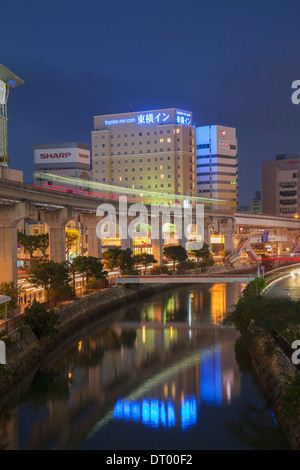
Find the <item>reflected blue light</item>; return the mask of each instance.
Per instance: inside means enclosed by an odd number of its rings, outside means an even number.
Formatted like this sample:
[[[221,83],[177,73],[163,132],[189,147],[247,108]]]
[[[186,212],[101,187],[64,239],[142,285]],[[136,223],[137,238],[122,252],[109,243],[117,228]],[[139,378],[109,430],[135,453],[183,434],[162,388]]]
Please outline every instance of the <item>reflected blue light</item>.
[[[162,401],[160,408],[160,416],[161,424],[164,426],[162,427],[166,427],[167,424],[166,413],[165,405]]]
[[[124,400],[123,405],[123,412],[124,418],[125,420],[129,420],[131,415],[131,405],[129,401],[128,400]]]
[[[157,400],[151,400],[151,404],[150,408],[151,412],[151,425],[154,427],[158,427],[159,425],[159,401]]]
[[[200,374],[201,396],[202,401],[207,404],[215,404],[222,405],[222,384],[221,361],[221,357],[220,346],[218,345],[214,349],[204,356],[200,358]]]
[[[175,411],[174,406],[170,401],[167,405],[167,413],[168,427],[171,427],[175,426]]]
[[[115,405],[113,413],[113,417],[116,419],[130,420],[136,422],[141,422],[146,426],[150,426],[156,428],[162,426],[166,428],[170,428],[176,426],[176,412],[174,404],[170,399],[167,404],[166,402],[155,399],[143,399],[141,403],[137,401],[130,402],[129,400],[123,399],[119,399]],[[181,424],[183,429],[196,424],[197,420],[197,404],[195,396],[190,397],[185,397],[180,406],[180,408]]]
[[[185,397],[182,403],[181,408],[181,420],[182,428],[185,429],[196,424],[197,420],[197,405],[195,397],[193,397],[189,399]]]
[[[142,420],[145,425],[149,424],[150,418],[150,405],[148,400],[143,400],[142,405]]]
[[[133,421],[139,421],[141,418],[141,408],[139,403],[135,402],[133,402],[131,406],[131,417]]]
[[[271,408],[270,407],[270,411],[273,418],[274,422],[276,426],[277,428],[278,426],[278,425],[274,414]]]
[[[113,413],[114,418],[115,417],[121,419],[123,418],[123,400],[121,399],[119,399],[115,405]]]

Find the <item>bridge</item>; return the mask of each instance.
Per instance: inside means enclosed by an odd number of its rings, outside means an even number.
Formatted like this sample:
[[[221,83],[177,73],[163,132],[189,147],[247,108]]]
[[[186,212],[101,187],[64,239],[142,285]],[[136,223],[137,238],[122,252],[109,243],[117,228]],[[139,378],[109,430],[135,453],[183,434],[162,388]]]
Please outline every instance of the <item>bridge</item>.
[[[234,283],[238,282],[243,283],[249,283],[257,277],[254,275],[238,275],[224,274],[222,275],[210,275],[206,276],[188,275],[162,275],[154,276],[156,275],[138,276],[121,276],[116,278],[114,283],[118,284],[175,284],[183,284],[190,283],[188,284],[205,283]]]
[[[97,214],[97,209],[100,204],[110,204],[116,210],[116,222],[120,225],[120,221],[124,214],[119,213],[119,201],[117,196],[103,195],[69,193],[66,187],[64,191],[54,191],[48,188],[38,187],[22,183],[0,179],[0,235],[1,239],[0,250],[0,282],[8,282],[13,281],[17,286],[17,229],[22,219],[31,219],[44,223],[49,233],[49,258],[59,263],[66,259],[65,248],[65,227],[72,220],[76,220],[81,226],[86,237],[88,254],[92,256],[100,257],[103,246],[96,233],[97,224],[106,216]],[[253,238],[253,230],[257,231],[256,236],[262,237],[262,230],[268,230],[276,237],[286,238],[291,244],[293,250],[297,249],[300,233],[300,221],[287,217],[278,217],[217,211],[205,208],[204,212],[202,237],[204,241],[210,244],[212,234],[222,234],[224,241],[224,249],[231,252],[229,262],[233,262],[239,258],[244,251],[251,252],[251,240],[246,244],[249,237]],[[163,263],[163,246],[167,244],[163,237],[162,216],[158,215],[159,236],[151,241],[152,252],[159,265]],[[122,249],[129,248],[133,249],[133,240],[128,235],[127,230],[130,223],[136,218],[129,215],[126,219],[127,224],[125,233],[119,234],[119,242]],[[187,248],[187,239],[183,236],[177,242]],[[215,282],[216,278],[211,277],[212,281],[195,278],[194,282]],[[236,281],[224,275],[222,279],[231,279],[223,282],[244,282]],[[257,262],[257,256],[249,257]],[[171,222],[175,216],[171,214]]]

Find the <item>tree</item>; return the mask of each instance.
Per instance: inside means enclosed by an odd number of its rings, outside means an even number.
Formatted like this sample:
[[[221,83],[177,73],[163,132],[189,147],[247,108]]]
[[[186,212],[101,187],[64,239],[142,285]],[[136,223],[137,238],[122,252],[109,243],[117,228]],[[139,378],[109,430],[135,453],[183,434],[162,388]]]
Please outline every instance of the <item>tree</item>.
[[[103,263],[98,258],[91,256],[79,256],[73,259],[73,264],[74,270],[79,273],[86,278],[86,283],[88,286],[89,278],[102,279],[106,279],[107,271],[103,271]]]
[[[22,245],[24,249],[24,251],[29,252],[31,258],[33,257],[33,253],[38,249],[42,250],[43,257],[47,258],[46,251],[49,245],[49,235],[48,233],[36,235],[27,235],[22,232],[18,232],[17,238],[18,244]]]
[[[214,260],[208,244],[204,243],[201,249],[195,250],[191,250],[191,252],[190,252],[192,256],[196,257],[197,261],[199,267],[205,269],[210,266],[214,266]]]
[[[114,247],[116,248],[111,248],[107,250],[102,254],[102,258],[105,266],[108,270],[112,271],[115,269],[119,269],[121,273],[125,275],[128,274],[135,274],[138,272],[134,268],[135,263],[135,259],[132,255],[132,252],[128,247],[125,251],[118,247]]]
[[[76,243],[77,241],[80,237],[80,232],[77,230],[66,229],[65,233],[65,237],[66,253],[68,256],[73,247],[76,247]]]
[[[170,246],[164,247],[163,252],[164,256],[173,261],[173,268],[175,271],[175,263],[178,262],[185,262],[188,256],[186,251],[185,248],[180,245],[172,245]]]
[[[31,258],[33,257],[33,253],[37,250],[38,246],[38,241],[37,236],[33,235],[27,235],[22,232],[18,232],[17,236],[17,240],[18,244],[22,245],[24,249],[25,252],[29,252]]]
[[[47,311],[46,307],[34,299],[31,305],[27,306],[24,312],[25,324],[29,325],[29,326],[39,339],[43,337],[51,338],[59,331],[55,328],[59,323],[58,315],[56,314],[54,309]]]
[[[128,248],[125,250],[121,250],[121,252],[118,258],[118,261],[121,274],[123,275],[138,274],[138,272],[134,269],[135,263],[135,262],[132,251]]]
[[[118,247],[113,247],[115,248],[110,248],[106,250],[106,251],[102,253],[101,258],[103,261],[106,269],[110,270],[108,271],[113,271],[113,270],[118,268],[119,266],[119,258],[121,254],[122,250]]]
[[[134,256],[135,264],[144,266],[145,270],[145,274],[147,270],[147,268],[149,265],[157,263],[157,260],[155,260],[154,256],[155,255],[144,252],[140,254],[138,254]]]
[[[36,236],[37,238],[37,248],[41,250],[43,257],[45,258],[47,257],[46,250],[48,249],[49,245],[49,233],[44,233],[46,234],[40,234]]]
[[[46,291],[47,305],[49,305],[50,295],[55,289],[61,290],[64,287],[69,290],[70,274],[69,268],[66,262],[60,263],[55,262],[52,260],[45,262],[40,262],[36,263],[34,267],[30,268],[28,272],[28,276],[27,280],[33,285],[37,287],[42,287]]]
[[[18,305],[18,298],[21,293],[22,293],[23,289],[20,287],[16,287],[14,283],[14,282],[4,282],[0,283],[0,295],[5,295],[11,297],[11,301],[7,303],[7,310],[8,316]],[[0,307],[0,311],[1,315],[3,315],[5,311],[5,306],[2,304]]]

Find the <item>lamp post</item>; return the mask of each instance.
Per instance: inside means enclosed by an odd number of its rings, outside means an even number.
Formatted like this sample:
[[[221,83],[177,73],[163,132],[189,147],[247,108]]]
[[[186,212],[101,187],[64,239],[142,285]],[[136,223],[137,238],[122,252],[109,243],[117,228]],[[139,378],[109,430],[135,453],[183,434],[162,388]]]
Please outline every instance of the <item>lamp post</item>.
[[[10,88],[14,88],[24,83],[24,81],[22,80],[2,65],[0,63],[0,167],[6,168],[9,162],[8,149],[7,126],[8,119],[7,114],[7,102]]]

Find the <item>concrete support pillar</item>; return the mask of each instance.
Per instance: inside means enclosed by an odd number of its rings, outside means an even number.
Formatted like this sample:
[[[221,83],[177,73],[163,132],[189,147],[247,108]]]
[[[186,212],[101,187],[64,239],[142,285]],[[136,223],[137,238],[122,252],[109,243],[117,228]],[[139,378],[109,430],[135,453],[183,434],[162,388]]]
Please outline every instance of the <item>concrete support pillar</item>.
[[[178,237],[178,244],[187,250],[188,250],[188,241],[186,237],[185,230],[184,232],[185,227],[183,222],[182,227],[182,231],[181,236]]]
[[[219,225],[219,232],[223,234],[224,238],[224,250],[232,252],[234,249],[234,243],[237,227],[236,227],[234,219],[228,218],[229,219],[224,219],[220,220]]]
[[[133,239],[129,237],[126,239],[121,239],[121,248],[122,250],[126,250],[128,247],[133,253]]]
[[[157,262],[157,265],[162,266],[163,260],[163,247],[162,226],[162,216],[158,214],[158,218],[156,222],[156,228],[154,229],[152,224],[152,232],[151,236],[152,242],[152,251],[153,255]]]
[[[121,249],[125,251],[128,247],[133,253],[134,245],[134,239],[130,234],[128,228],[129,230],[129,224],[135,220],[135,217],[131,216],[129,216],[125,213],[121,213],[123,214],[118,214],[117,219],[119,227],[119,231],[121,240]]]
[[[41,210],[39,214],[39,220],[48,224],[49,230],[49,242],[50,260],[57,262],[61,262],[66,261],[65,231],[65,227],[68,221],[75,217],[75,212],[70,208],[64,208],[51,211],[52,210]]]
[[[224,250],[232,252],[234,249],[234,234],[232,233],[224,233]]]
[[[0,237],[1,241],[0,246],[0,258],[1,262],[0,271],[0,282],[9,282],[13,281],[17,286],[17,229],[15,221],[15,210],[14,206],[5,206],[1,207],[0,220]]]
[[[211,231],[212,223],[210,218],[205,218],[204,223],[204,241],[210,248],[210,241]]]
[[[99,258],[101,255],[101,240],[99,239],[96,231],[97,225],[99,221],[99,217],[97,217],[95,213],[82,213],[78,215],[78,220],[83,224],[84,228],[83,234],[85,235],[85,231],[87,230],[87,244],[88,256],[91,256]]]
[[[19,220],[28,217],[37,217],[34,206],[26,202],[22,202],[14,205],[1,206],[0,211],[0,267],[0,282],[14,282],[15,286],[17,286],[17,225]]]

